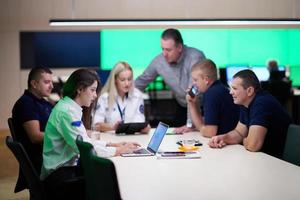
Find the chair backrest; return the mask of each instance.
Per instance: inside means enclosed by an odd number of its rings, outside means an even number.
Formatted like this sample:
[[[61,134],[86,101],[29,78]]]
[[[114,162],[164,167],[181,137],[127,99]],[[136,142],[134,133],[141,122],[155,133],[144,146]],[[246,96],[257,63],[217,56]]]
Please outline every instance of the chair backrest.
[[[20,167],[19,168],[19,173],[17,181],[14,192],[16,193],[22,191],[24,189],[28,188],[27,182],[23,173]],[[17,136],[17,130],[16,126],[12,117],[9,117],[11,118],[7,118],[9,119],[7,120],[11,135],[14,141],[18,141]]]
[[[97,183],[94,182],[94,179],[88,178],[86,177],[90,177],[93,176],[91,168],[92,168],[90,157],[91,152],[93,148],[93,147],[90,143],[84,142],[81,135],[78,135],[76,139],[76,143],[80,153],[80,165],[82,166],[83,172],[85,179],[85,183],[86,193],[87,199],[91,199],[94,194],[92,193],[91,188],[95,186],[93,185]]]
[[[97,185],[94,189],[98,191],[98,198],[94,198],[92,199],[96,199],[115,200],[120,200],[121,198],[117,177],[116,170],[114,164],[111,160],[99,157],[96,155],[92,154],[91,156],[92,164],[94,171],[93,171],[95,181],[96,180],[98,180]],[[98,181],[101,180],[103,181]]]
[[[87,198],[90,200],[102,199],[105,200],[114,200],[121,199],[119,189],[116,173],[114,165],[110,160],[103,158],[98,157],[95,152],[93,148],[92,144],[83,141],[81,135],[77,135],[76,143],[80,153],[80,162],[83,169],[85,179]]]
[[[286,81],[282,80],[279,79],[279,80],[268,81],[263,83],[262,84],[263,89],[267,90],[270,93],[284,106],[286,106],[286,102],[290,99],[292,95],[291,86],[292,86],[290,81]]]
[[[14,141],[12,137],[7,135],[6,140],[6,144],[8,147],[12,152],[18,161],[18,162],[27,182],[29,188],[30,194],[30,198],[31,200],[38,199],[44,199],[44,188],[42,182],[41,182],[39,177],[24,148],[21,143]]]
[[[16,129],[14,124],[13,119],[11,116],[10,118],[7,119],[9,120],[7,120],[10,131],[12,136],[14,140],[17,140],[16,135],[17,130]]]
[[[285,146],[283,154],[283,158],[284,160],[294,164],[300,166],[300,127],[299,125],[291,124],[288,129],[288,131]]]

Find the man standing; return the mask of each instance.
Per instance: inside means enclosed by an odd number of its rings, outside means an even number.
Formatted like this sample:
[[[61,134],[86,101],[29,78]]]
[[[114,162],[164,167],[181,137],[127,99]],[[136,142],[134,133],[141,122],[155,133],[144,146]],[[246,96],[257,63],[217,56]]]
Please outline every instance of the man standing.
[[[181,126],[186,124],[187,113],[186,90],[191,83],[191,77],[190,75],[192,66],[196,63],[204,59],[205,57],[202,51],[187,46],[183,44],[183,40],[180,32],[176,29],[167,29],[162,33],[161,40],[162,53],[155,57],[147,68],[142,75],[137,78],[135,82],[135,86],[139,89],[143,91],[151,81],[152,82],[158,75],[162,76],[166,84],[170,87],[174,94],[177,101],[176,116],[177,125]]]
[[[226,133],[234,129],[238,121],[239,115],[239,107],[234,104],[232,97],[229,93],[229,89],[224,86],[217,78],[217,69],[215,64],[212,60],[206,59],[196,64],[192,67],[192,71],[193,87],[197,88],[199,92],[203,93],[203,111],[201,114],[199,105],[196,102],[197,98],[193,95],[187,95],[188,106],[190,109],[191,116],[193,123],[203,136],[208,137],[213,137],[213,136]]]
[[[241,105],[240,112],[240,119],[235,129],[223,135],[215,136],[209,141],[209,146],[213,148],[221,148],[228,144],[237,144],[242,143],[247,150],[254,152],[261,151],[281,159],[284,148],[288,128],[291,123],[291,119],[287,112],[273,96],[268,93],[261,90],[259,81],[253,71],[249,70],[242,70],[234,75],[231,88],[231,94],[233,97],[235,104]]]
[[[40,173],[42,162],[42,149],[44,134],[45,127],[52,109],[54,106],[44,99],[44,97],[49,97],[53,88],[52,76],[52,72],[47,68],[41,67],[31,69],[28,78],[28,89],[24,91],[24,94],[18,99],[13,108],[12,113],[13,123],[16,130],[16,137],[15,139],[23,145],[37,172]],[[19,177],[15,190],[16,192],[20,191],[26,188],[26,183],[21,174]]]

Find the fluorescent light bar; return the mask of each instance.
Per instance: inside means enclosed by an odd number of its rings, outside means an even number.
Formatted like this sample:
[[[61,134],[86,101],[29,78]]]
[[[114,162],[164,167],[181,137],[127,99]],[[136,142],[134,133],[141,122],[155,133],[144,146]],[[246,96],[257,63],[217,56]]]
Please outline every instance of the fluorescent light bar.
[[[182,20],[184,19],[164,20],[151,20],[147,19],[143,20],[135,20],[129,19],[131,20],[50,20],[50,26],[159,26],[163,25],[174,26],[198,26],[196,25],[203,26],[218,26],[229,25],[227,26],[234,25],[232,26],[239,25],[244,26],[253,25],[300,25],[300,19],[190,19]]]

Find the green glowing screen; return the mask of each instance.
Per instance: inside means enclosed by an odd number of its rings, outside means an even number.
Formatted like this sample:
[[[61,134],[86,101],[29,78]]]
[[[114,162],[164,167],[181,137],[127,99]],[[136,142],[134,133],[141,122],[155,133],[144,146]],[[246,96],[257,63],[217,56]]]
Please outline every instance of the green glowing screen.
[[[262,66],[266,64],[269,59],[276,59],[280,65],[290,66],[290,73],[293,85],[300,86],[300,29],[180,29],[185,44],[200,49],[205,53],[206,57],[211,59],[221,68],[231,65],[241,64],[251,66]],[[133,68],[135,77],[141,74],[155,56],[161,53],[160,38],[163,29],[128,29],[126,30],[103,30],[100,35],[101,55],[101,69],[110,69],[119,61],[127,61]]]

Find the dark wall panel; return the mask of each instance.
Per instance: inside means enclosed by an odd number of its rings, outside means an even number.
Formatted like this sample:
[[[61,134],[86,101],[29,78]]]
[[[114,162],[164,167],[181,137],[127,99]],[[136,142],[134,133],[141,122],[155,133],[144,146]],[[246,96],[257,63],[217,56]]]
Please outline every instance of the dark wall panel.
[[[100,62],[100,32],[20,32],[21,62],[21,67],[26,69],[39,66],[45,66],[53,68],[62,68],[85,67],[95,67],[99,66]]]

